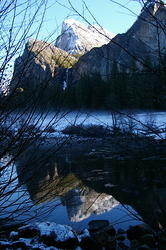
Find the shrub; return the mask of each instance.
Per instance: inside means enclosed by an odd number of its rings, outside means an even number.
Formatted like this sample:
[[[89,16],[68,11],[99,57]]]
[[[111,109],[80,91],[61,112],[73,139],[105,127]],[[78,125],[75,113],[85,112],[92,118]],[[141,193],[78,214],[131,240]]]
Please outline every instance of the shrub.
[[[56,131],[53,126],[47,126],[44,130],[44,132],[51,133],[57,132]]]
[[[62,132],[62,133],[72,135],[76,135],[88,137],[101,137],[110,135],[111,133],[110,129],[101,125],[85,125],[79,124],[81,125],[75,125],[67,126]]]

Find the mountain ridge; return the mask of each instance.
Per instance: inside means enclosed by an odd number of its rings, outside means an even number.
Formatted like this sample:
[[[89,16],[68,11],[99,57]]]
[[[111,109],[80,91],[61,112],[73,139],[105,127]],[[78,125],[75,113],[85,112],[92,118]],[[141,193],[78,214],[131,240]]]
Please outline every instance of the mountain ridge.
[[[62,25],[62,28],[61,35],[56,39],[55,46],[62,49],[66,51],[70,54],[83,54],[89,51],[94,47],[99,47],[110,42],[110,41],[114,36],[114,34],[110,32],[98,25],[86,25],[80,22],[73,19],[65,19]]]
[[[81,76],[86,75],[92,75],[96,73],[100,74],[103,80],[106,80],[110,77],[113,65],[116,61],[119,72],[123,72],[125,70],[126,72],[130,72],[132,68],[133,61],[135,62],[136,66],[139,71],[148,66],[145,62],[147,57],[149,57],[153,64],[158,65],[160,62],[161,58],[166,52],[166,35],[165,31],[166,23],[166,6],[161,1],[157,3],[152,3],[142,10],[136,21],[126,33],[116,35],[109,43],[99,48],[94,48],[89,52],[82,56],[73,68],[73,80],[74,82],[79,80]]]

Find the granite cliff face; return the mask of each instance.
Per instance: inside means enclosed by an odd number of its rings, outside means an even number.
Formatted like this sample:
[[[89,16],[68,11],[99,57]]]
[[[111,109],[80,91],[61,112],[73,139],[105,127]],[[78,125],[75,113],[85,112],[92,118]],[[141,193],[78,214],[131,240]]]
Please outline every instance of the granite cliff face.
[[[95,73],[99,73],[105,80],[110,77],[112,69],[113,63],[116,62],[118,67],[119,71],[125,71],[129,72],[133,66],[133,61],[139,71],[148,66],[145,59],[150,58],[151,62],[155,64],[159,64],[166,51],[166,7],[161,0],[157,3],[152,2],[144,6],[140,15],[132,26],[127,32],[123,34],[119,34],[113,38],[109,44],[104,45],[100,48],[95,48],[86,54],[82,56],[78,62],[75,66],[73,71],[74,81],[78,80],[81,75],[91,75]]]
[[[63,22],[62,27],[61,35],[57,38],[56,43],[55,42],[56,47],[60,48],[66,51],[71,54],[81,54],[81,55],[89,51],[93,48],[96,47],[100,47],[105,44],[108,44],[110,41],[114,36],[114,34],[99,26],[95,25],[93,26],[89,25],[87,26],[84,24],[72,19],[68,19]]]
[[[89,26],[84,25],[77,21],[71,19],[63,21],[62,30],[62,34],[57,38],[55,46],[44,41],[37,40],[31,39],[27,42],[23,53],[20,57],[16,59],[14,68],[14,72],[11,84],[10,85],[10,89],[13,89],[17,85],[17,89],[21,87],[29,87],[34,89],[38,88],[38,86],[47,82],[55,84],[56,78],[62,82],[62,87],[66,79],[66,75],[69,69],[76,63],[78,59],[70,54],[80,55],[80,56],[94,47],[98,47],[104,44],[108,43],[113,36],[113,34],[101,28],[97,28]]]
[[[43,83],[49,82],[54,83],[58,76],[61,82],[66,84],[66,79],[69,79],[68,72],[71,67],[70,76],[72,71],[72,76],[73,82],[77,82],[82,75],[92,75],[95,73],[99,73],[104,80],[107,80],[111,75],[114,62],[116,62],[119,70],[128,72],[133,69],[133,65],[139,70],[150,67],[147,64],[147,58],[150,59],[153,64],[160,64],[166,52],[166,7],[162,1],[155,2],[150,1],[142,10],[140,15],[130,29],[126,33],[117,35],[112,39],[113,35],[105,30],[96,26],[92,27],[86,26],[74,20],[66,20],[63,24],[61,36],[56,39],[56,46],[45,42],[31,39],[27,43],[22,56],[16,59],[13,77],[11,84],[12,88],[15,86],[22,87],[22,85],[32,88],[36,88]],[[82,55],[79,60],[74,55]],[[102,36],[104,32],[106,36]]]
[[[60,49],[51,44],[38,40],[30,39],[27,43],[23,52],[22,56],[18,57],[15,62],[13,78],[11,84],[12,87],[16,86],[19,87],[25,86],[26,87],[36,88],[37,86],[48,83],[53,83],[61,68],[71,68],[77,60],[76,58],[68,54],[67,52]]]

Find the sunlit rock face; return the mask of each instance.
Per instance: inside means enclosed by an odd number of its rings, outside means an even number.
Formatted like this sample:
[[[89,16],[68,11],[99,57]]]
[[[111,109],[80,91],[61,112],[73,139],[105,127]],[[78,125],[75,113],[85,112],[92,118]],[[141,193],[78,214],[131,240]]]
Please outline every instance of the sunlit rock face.
[[[148,67],[146,62],[148,57],[153,64],[157,65],[162,62],[162,58],[166,51],[166,34],[165,30],[166,26],[166,6],[159,0],[158,3],[150,2],[147,6],[143,8],[141,13],[138,17],[136,21],[132,26],[127,32],[123,34],[119,34],[112,39],[111,42],[106,45],[104,45],[100,48],[95,48],[81,57],[78,62],[74,67],[73,76],[73,81],[79,80],[81,75],[92,75],[95,73],[100,73],[101,77],[106,80],[111,76],[112,69],[114,61],[115,63],[116,61],[118,70],[122,72],[124,71],[129,72],[133,69],[133,65],[134,63],[138,71]]]
[[[101,27],[97,25],[92,25],[94,26],[88,25],[88,26],[75,20],[71,19],[68,19],[63,22],[62,27],[61,35],[57,38],[55,45],[59,48],[60,48],[66,51],[71,54],[76,54],[81,55],[85,53],[95,47],[100,47],[105,44],[108,44],[110,41],[114,36],[114,34]]]
[[[25,46],[23,54],[15,60],[14,72],[12,81],[11,86],[24,87],[30,87],[34,89],[37,87],[48,84],[55,83],[55,78],[59,72],[59,68],[71,68],[77,60],[76,58],[70,55],[65,51],[61,50],[61,49],[56,47],[52,44],[42,41],[38,40],[30,39]]]
[[[15,60],[14,71],[12,81],[10,85],[10,89],[22,87],[22,91],[27,88],[32,88],[36,91],[41,85],[55,84],[56,81],[63,82],[63,78],[66,70],[72,68],[74,64],[78,61],[78,57],[80,56],[94,47],[99,47],[110,42],[111,38],[115,35],[98,26],[87,26],[75,20],[70,19],[64,21],[62,27],[62,31],[61,35],[57,39],[55,45],[48,43],[44,41],[33,39],[29,39],[26,44],[22,55]],[[75,56],[70,55],[74,54]]]

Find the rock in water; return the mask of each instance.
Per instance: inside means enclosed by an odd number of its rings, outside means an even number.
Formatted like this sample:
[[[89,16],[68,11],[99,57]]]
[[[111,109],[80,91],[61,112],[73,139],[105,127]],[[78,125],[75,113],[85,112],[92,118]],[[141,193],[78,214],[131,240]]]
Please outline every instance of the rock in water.
[[[93,220],[88,223],[90,233],[91,232],[95,232],[100,230],[109,226],[109,221],[105,220]]]

